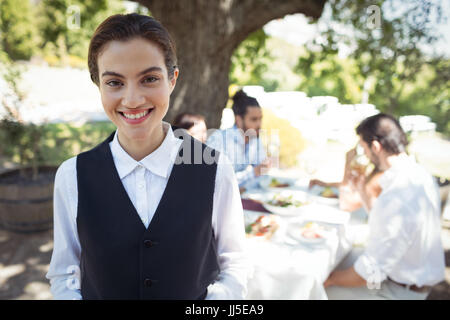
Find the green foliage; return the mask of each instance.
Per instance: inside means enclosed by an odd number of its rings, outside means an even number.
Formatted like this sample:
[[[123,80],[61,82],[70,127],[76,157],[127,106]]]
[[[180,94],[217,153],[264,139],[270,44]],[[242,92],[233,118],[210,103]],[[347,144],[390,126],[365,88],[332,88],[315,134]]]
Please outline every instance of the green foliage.
[[[33,164],[39,165],[43,164],[47,165],[58,166],[64,161],[84,151],[91,149],[108,137],[116,128],[112,122],[92,122],[79,126],[67,123],[53,123],[40,126],[31,124],[27,126],[20,125],[18,122],[2,120],[0,123],[0,140],[4,147],[2,151],[3,155],[8,157],[11,162],[25,166]]]
[[[320,79],[306,79],[299,87],[310,94],[329,94],[338,97],[341,102],[360,103],[364,84],[369,84],[365,91],[369,94],[368,102],[374,104],[379,110],[398,116],[409,114],[427,114],[439,125],[437,129],[450,134],[448,126],[449,119],[448,59],[436,56],[432,51],[425,52],[423,48],[432,48],[440,36],[435,28],[442,16],[440,2],[420,1],[412,1],[404,3],[398,0],[360,0],[356,1],[344,0],[329,0],[327,9],[331,10],[330,17],[331,21],[327,21],[328,29],[323,32],[321,39],[314,39],[308,46],[310,53],[300,58],[296,72]],[[337,61],[338,48],[344,44],[352,49],[346,59]],[[367,9],[374,4],[380,10],[379,25],[375,25],[375,12]],[[346,65],[353,65],[352,69],[346,69]]]
[[[302,136],[299,130],[293,127],[288,120],[277,117],[273,112],[263,107],[263,120],[262,127],[270,136],[274,131],[278,133],[280,144],[279,157],[280,167],[287,168],[297,165],[298,156],[306,147],[306,140]]]
[[[20,80],[23,72],[20,67],[9,62],[7,62],[2,65],[0,76],[4,78],[8,87],[1,98],[1,103],[6,112],[6,116],[0,120],[0,154],[7,157],[19,163],[22,169],[21,174],[25,177],[25,172],[24,168],[30,166],[33,170],[33,179],[37,178],[38,172],[38,167],[42,162],[42,154],[39,145],[45,130],[44,126],[24,123],[21,116],[20,109],[25,96],[18,88],[18,83]]]
[[[318,52],[310,51],[300,57],[297,65],[294,70],[301,75],[302,80],[297,90],[303,91],[309,96],[333,96],[337,97],[341,103],[353,103],[360,102],[362,98],[362,89],[364,80],[353,60],[339,58],[337,54],[324,54],[324,52]]]
[[[87,56],[89,41],[96,27],[107,17],[113,14],[126,12],[121,1],[117,0],[110,1],[104,0],[89,1],[73,0],[42,0],[39,5],[38,26],[42,33],[43,40],[41,46],[46,54],[52,53],[57,55],[65,65],[67,55],[77,56],[85,60]]]
[[[89,41],[95,29],[104,19],[113,14],[126,12],[122,0],[42,0],[37,2],[9,0],[0,0],[0,61],[5,60],[1,57],[6,53],[12,60],[22,59],[27,60],[36,55],[42,56],[52,65],[69,65],[77,67],[84,66],[86,61]]]
[[[422,114],[430,117],[437,125],[437,130],[450,135],[450,59],[437,59],[423,66],[414,82],[406,82],[398,101],[398,108],[396,111],[397,114]]]
[[[43,157],[43,161],[48,164],[57,166],[69,158],[94,147],[108,137],[116,128],[114,124],[108,121],[103,122],[90,122],[80,126],[68,123],[54,123],[45,125],[45,133],[41,142],[40,147],[44,155]]]
[[[275,91],[279,85],[276,80],[268,80],[264,77],[264,73],[268,70],[267,66],[273,59],[266,45],[266,42],[268,38],[263,29],[259,29],[259,30],[249,35],[239,46],[234,53],[231,60],[232,63],[230,69],[230,82],[241,86],[246,85],[260,85],[264,87],[266,91]]]
[[[37,49],[36,30],[33,25],[34,17],[34,12],[29,1],[3,0],[0,3],[0,49],[2,49],[8,54],[10,58],[16,60],[20,59],[27,60],[32,56],[34,51]]]

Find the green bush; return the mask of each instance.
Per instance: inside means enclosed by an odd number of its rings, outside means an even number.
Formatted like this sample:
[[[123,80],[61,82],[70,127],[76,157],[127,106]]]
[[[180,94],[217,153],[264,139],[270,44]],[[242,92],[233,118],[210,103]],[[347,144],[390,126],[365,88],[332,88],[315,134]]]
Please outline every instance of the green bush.
[[[263,121],[262,128],[267,131],[270,135],[272,130],[277,130],[278,132],[280,142],[279,159],[280,167],[286,168],[296,166],[298,156],[306,147],[306,140],[302,136],[299,130],[293,127],[289,122],[289,121],[278,117],[270,110],[263,108]]]
[[[11,59],[16,60],[20,59],[27,60],[31,58],[34,51],[38,49],[37,31],[33,24],[34,20],[34,14],[33,9],[30,5],[30,1],[2,0],[0,2],[0,50],[4,50],[8,54]]]

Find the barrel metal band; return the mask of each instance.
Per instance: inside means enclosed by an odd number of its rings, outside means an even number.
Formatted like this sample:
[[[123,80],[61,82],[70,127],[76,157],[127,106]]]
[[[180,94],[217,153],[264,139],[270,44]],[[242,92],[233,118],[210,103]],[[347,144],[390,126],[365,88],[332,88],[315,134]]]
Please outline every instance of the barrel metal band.
[[[49,197],[37,199],[16,199],[18,200],[10,199],[6,199],[0,198],[0,203],[15,204],[32,204],[41,203],[45,202],[52,201],[53,197],[54,196],[51,196]]]

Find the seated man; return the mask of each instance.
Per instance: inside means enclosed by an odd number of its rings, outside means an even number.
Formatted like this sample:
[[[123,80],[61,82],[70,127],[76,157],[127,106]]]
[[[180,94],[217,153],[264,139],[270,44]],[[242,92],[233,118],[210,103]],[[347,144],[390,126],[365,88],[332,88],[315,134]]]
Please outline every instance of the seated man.
[[[256,186],[257,182],[256,178],[263,174],[265,169],[269,169],[269,162],[267,158],[265,149],[259,137],[262,119],[262,111],[256,99],[248,96],[241,90],[234,95],[232,108],[235,115],[235,125],[231,128],[224,130],[217,130],[208,138],[207,143],[209,146],[226,154],[232,163],[234,168],[241,192],[245,189],[249,189]]]
[[[372,199],[365,193],[365,176],[354,179],[354,183],[369,214],[369,236],[366,247],[361,255],[345,269],[346,261],[331,274],[324,283],[329,299],[426,299],[431,287],[444,279],[445,268],[444,253],[441,241],[440,204],[437,185],[431,175],[406,154],[407,139],[397,120],[387,114],[378,114],[364,120],[357,128],[357,132],[360,137],[360,143],[364,148],[365,153],[374,165],[384,172],[379,181],[382,191],[378,198]]]

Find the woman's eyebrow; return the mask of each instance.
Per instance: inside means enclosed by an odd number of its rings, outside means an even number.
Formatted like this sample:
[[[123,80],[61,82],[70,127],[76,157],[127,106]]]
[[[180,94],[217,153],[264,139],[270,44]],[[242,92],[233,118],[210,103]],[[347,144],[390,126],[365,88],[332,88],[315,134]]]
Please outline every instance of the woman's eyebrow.
[[[162,72],[162,70],[160,67],[152,66],[154,67],[150,67],[142,71],[137,74],[137,77],[149,72],[157,71]],[[114,76],[118,77],[125,78],[124,76],[118,73],[111,71],[106,71],[102,73],[102,77],[107,76],[107,75]]]

